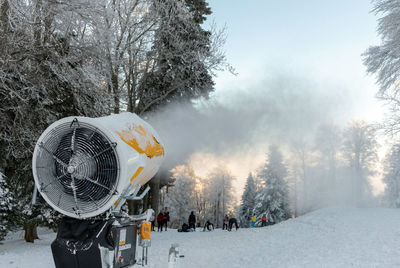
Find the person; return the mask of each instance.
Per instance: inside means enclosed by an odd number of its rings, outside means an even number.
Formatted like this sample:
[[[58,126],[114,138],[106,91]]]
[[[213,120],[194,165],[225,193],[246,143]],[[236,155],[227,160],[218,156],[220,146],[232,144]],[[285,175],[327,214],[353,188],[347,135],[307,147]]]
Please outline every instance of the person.
[[[178,229],[178,232],[189,232],[190,230],[189,231],[189,226],[190,225],[186,224],[183,220],[181,229]]]
[[[165,231],[167,231],[167,225],[170,219],[169,214],[169,213],[170,212],[166,211],[165,210],[162,222],[162,226],[165,227]]]
[[[266,226],[267,221],[266,214],[264,214],[261,220],[262,222],[262,227]]]
[[[252,221],[252,227],[254,228],[255,227],[256,219],[256,214],[253,214]]]
[[[207,220],[203,229],[203,232],[207,230],[209,231],[213,231],[214,229],[214,225],[208,220]]]
[[[237,222],[236,218],[230,218],[229,220],[229,224],[228,231],[231,231],[233,226],[234,224],[236,228],[236,232],[237,231],[239,227]]]
[[[158,232],[160,232],[160,229],[162,233],[162,224],[164,216],[163,212],[161,210],[157,216]]]
[[[228,225],[229,219],[228,215],[225,215],[224,219],[223,220],[223,229],[222,227],[223,230],[228,229]]]
[[[196,218],[194,214],[194,211],[191,211],[191,214],[190,214],[188,222],[189,222],[189,229],[193,229],[195,232],[196,226],[195,227],[196,219]]]

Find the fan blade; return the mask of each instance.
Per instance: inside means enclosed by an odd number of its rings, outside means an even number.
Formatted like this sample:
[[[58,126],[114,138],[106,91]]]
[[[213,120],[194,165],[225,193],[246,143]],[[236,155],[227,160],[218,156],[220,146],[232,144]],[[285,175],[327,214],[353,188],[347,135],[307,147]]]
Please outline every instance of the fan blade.
[[[84,179],[89,181],[90,182],[99,186],[110,191],[112,190],[108,187],[96,181],[91,179],[92,178],[84,177]]]
[[[71,184],[72,185],[70,185],[73,192],[73,195],[77,210],[78,211],[80,210],[78,205],[77,196],[75,183],[75,179],[73,175],[71,173],[71,179],[72,177]]]
[[[43,149],[44,149],[44,151],[51,155],[55,161],[65,168],[67,168],[68,165],[65,163],[55,155],[53,154],[55,153],[50,152],[47,148],[42,145],[44,144],[39,144],[39,147]]]

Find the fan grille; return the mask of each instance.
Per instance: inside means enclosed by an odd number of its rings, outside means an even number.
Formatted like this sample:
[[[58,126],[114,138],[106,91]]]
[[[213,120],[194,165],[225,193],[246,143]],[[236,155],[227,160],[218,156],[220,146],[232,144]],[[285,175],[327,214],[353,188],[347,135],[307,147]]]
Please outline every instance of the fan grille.
[[[52,129],[42,140],[38,145],[36,161],[36,171],[41,193],[47,197],[53,205],[64,211],[73,213],[79,217],[83,214],[95,212],[104,206],[112,197],[116,192],[119,176],[119,166],[117,154],[115,150],[116,144],[111,143],[106,136],[98,129],[86,123],[78,122],[76,119],[71,122],[63,123]]]

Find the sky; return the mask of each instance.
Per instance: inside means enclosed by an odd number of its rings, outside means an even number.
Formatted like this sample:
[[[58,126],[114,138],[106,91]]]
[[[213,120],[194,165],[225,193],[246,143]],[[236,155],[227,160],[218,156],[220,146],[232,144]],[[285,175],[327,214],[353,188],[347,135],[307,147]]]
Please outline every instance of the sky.
[[[352,120],[363,120],[369,123],[375,123],[383,119],[384,109],[375,97],[378,90],[374,77],[367,74],[362,61],[362,55],[369,46],[379,44],[379,39],[376,33],[377,17],[371,12],[372,6],[367,0],[349,0],[328,1],[324,0],[282,1],[264,1],[208,0],[213,13],[208,19],[207,29],[214,21],[221,28],[226,27],[227,40],[224,47],[228,61],[236,71],[236,75],[226,71],[217,73],[215,80],[215,90],[207,100],[197,102],[197,106],[174,105],[152,117],[150,122],[159,132],[166,142],[168,155],[167,166],[173,166],[187,162],[193,167],[197,175],[204,177],[216,166],[225,165],[237,178],[234,183],[235,188],[240,196],[249,172],[256,172],[266,159],[269,144],[278,144],[288,158],[294,144],[305,140],[312,145],[315,131],[321,124],[333,124],[343,128]],[[373,181],[374,193],[381,193],[384,187],[378,176]],[[383,145],[378,154],[383,158],[385,151]],[[383,137],[378,140],[383,144]]]
[[[373,5],[367,0],[340,0],[336,1],[318,0],[265,1],[255,0],[244,1],[210,0],[209,3],[213,11],[210,21],[215,21],[218,25],[227,27],[227,41],[225,47],[228,60],[238,73],[236,77],[228,73],[220,73],[216,79],[216,89],[214,97],[223,99],[236,85],[244,86],[262,80],[267,76],[277,72],[291,73],[311,80],[318,83],[331,85],[346,89],[349,96],[358,99],[350,113],[357,117],[368,121],[381,119],[382,111],[374,97],[377,90],[373,77],[367,76],[361,55],[370,45],[378,44],[379,40],[376,33],[377,19],[371,11]]]
[[[375,97],[378,87],[373,76],[368,75],[362,61],[362,54],[369,46],[380,44],[376,31],[378,18],[371,12],[372,4],[366,0],[339,0],[335,1],[319,0],[291,0],[287,1],[251,0],[246,1],[226,0],[208,0],[213,13],[207,21],[214,22],[220,27],[226,27],[227,38],[225,48],[227,60],[235,68],[237,75],[226,72],[220,72],[215,79],[215,91],[210,99],[228,106],[238,105],[237,99],[244,94],[262,96],[261,92],[275,83],[276,77],[286,81],[307,85],[312,90],[307,94],[320,95],[323,100],[322,106],[332,106],[330,116],[333,123],[344,126],[349,120],[356,119],[373,123],[383,119],[384,109],[379,101]],[[217,164],[223,162],[237,177],[235,184],[239,192],[243,186],[248,173],[257,169],[265,160],[266,148],[255,147],[251,154],[232,153],[224,156],[224,160],[212,153],[200,153],[192,155],[191,162],[197,174],[205,176],[211,167],[209,163]],[[374,181],[375,193],[383,192],[383,185],[378,181]],[[380,156],[384,155],[384,149],[380,149]]]

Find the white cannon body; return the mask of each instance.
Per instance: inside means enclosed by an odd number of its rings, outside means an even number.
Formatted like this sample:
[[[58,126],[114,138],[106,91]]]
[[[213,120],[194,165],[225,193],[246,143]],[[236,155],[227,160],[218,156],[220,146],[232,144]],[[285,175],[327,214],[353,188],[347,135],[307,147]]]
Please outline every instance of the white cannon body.
[[[164,147],[158,135],[152,127],[136,115],[131,113],[123,113],[99,118],[79,117],[69,117],[56,121],[47,128],[40,137],[35,147],[32,165],[33,174],[38,190],[46,201],[56,210],[65,215],[79,219],[90,218],[101,214],[118,206],[139,185],[143,185],[153,177],[158,170],[164,158]]]

